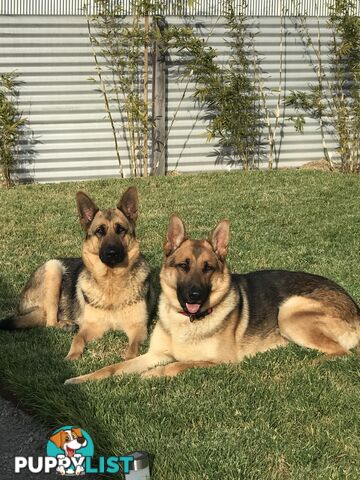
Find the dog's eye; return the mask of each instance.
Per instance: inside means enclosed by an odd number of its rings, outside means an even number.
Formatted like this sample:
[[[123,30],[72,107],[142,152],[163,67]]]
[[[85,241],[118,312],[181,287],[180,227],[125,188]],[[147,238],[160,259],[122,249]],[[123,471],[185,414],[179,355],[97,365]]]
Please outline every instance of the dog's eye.
[[[187,262],[184,262],[177,264],[177,268],[178,268],[186,272],[188,272],[190,269],[190,267],[188,263]]]
[[[114,228],[116,234],[122,235],[120,234],[125,234],[127,230],[121,225],[117,223]]]
[[[70,439],[69,435],[66,435],[65,440],[67,442],[71,441],[70,440]]]
[[[203,268],[203,272],[206,273],[211,272],[215,270],[214,267],[207,262],[206,261]]]
[[[106,232],[105,226],[103,225],[102,225],[96,229],[95,234],[95,235],[99,237],[99,238],[105,236]]]

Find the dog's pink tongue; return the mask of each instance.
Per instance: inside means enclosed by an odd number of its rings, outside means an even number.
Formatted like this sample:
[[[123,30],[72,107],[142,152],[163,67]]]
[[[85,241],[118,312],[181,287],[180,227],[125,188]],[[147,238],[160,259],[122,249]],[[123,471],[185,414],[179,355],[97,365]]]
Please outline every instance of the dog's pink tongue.
[[[200,304],[192,304],[186,303],[186,307],[189,313],[194,314],[196,314],[199,310],[201,306]]]
[[[75,452],[76,451],[68,447],[67,448],[67,452],[66,452],[68,457],[73,457]]]

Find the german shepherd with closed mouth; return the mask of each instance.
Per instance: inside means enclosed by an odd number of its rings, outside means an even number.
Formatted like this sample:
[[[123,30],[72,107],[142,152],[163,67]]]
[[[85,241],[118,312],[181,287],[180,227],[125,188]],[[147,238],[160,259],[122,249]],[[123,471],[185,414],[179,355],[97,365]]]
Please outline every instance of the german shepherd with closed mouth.
[[[139,346],[147,337],[148,317],[153,299],[150,282],[150,269],[140,252],[139,243],[135,235],[135,227],[138,215],[138,195],[135,187],[130,187],[125,191],[115,209],[100,210],[93,201],[84,192],[78,192],[76,196],[80,222],[85,232],[86,237],[82,247],[82,258],[62,258],[50,260],[41,266],[34,272],[21,294],[17,313],[0,321],[0,329],[12,329],[39,326],[61,327],[70,329],[79,326],[66,359],[73,360],[80,358],[87,343],[100,337],[109,330],[122,330],[128,337],[129,345],[124,358],[129,359],[138,355]]]
[[[78,383],[128,373],[143,373],[144,377],[163,376],[174,376],[188,368],[226,363],[239,362],[245,357],[293,342],[304,347],[316,349],[328,355],[345,355],[360,342],[360,309],[345,290],[331,280],[307,273],[275,270],[259,271],[246,274],[231,274],[225,261],[229,240],[229,221],[222,220],[212,232],[208,240],[192,240],[187,238],[184,225],[180,218],[174,215],[170,219],[165,246],[165,257],[160,275],[162,291],[159,303],[159,319],[152,334],[148,352],[134,359],[109,366],[92,373],[68,380],[64,383]]]

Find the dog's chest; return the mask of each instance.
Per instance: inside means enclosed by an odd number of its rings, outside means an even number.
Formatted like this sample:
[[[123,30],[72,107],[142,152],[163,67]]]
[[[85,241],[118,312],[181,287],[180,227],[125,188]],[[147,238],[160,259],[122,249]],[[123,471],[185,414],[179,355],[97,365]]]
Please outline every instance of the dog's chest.
[[[224,343],[228,344],[231,339],[229,339],[226,331],[220,332],[212,333],[212,326],[208,322],[203,320],[192,322],[186,318],[180,323],[173,327],[171,332],[172,346],[172,350],[175,358],[179,361],[206,361],[229,362],[236,360],[233,358],[234,348],[224,348]]]
[[[123,307],[115,309],[103,309],[95,308],[91,305],[85,304],[78,319],[78,323],[80,327],[90,326],[93,325],[103,331],[114,330],[126,330],[126,327],[131,324],[140,323],[144,323],[146,318],[146,309],[145,305],[137,305],[136,308],[132,307]]]
[[[79,282],[77,294],[80,301],[80,309],[78,321],[80,326],[86,323],[96,323],[102,326],[103,330],[123,330],[125,325],[132,321],[132,316],[136,319],[138,317],[145,318],[144,305],[144,301],[140,294],[138,285],[132,285],[133,289],[124,288],[120,288],[117,286],[110,286],[107,288],[100,288],[86,280]]]
[[[161,324],[171,339],[171,352],[178,361],[206,361],[229,362],[235,361],[235,338],[233,333],[232,324],[226,319],[232,307],[227,305],[223,308],[201,319],[191,322],[189,318],[180,313],[168,303],[164,297],[161,298],[159,308],[159,316],[161,320]]]
[[[142,300],[142,283],[133,280],[135,278],[128,277],[127,282],[113,281],[109,280],[98,283],[84,276],[84,277],[80,279],[78,286],[78,297],[82,299],[84,304],[99,310],[108,311],[109,313],[117,311],[117,313],[126,308],[133,305]]]
[[[211,361],[217,359],[219,356],[219,344],[217,338],[211,338],[202,340],[195,343],[197,344],[184,342],[179,338],[178,338],[172,342],[172,349],[174,357],[179,361]]]

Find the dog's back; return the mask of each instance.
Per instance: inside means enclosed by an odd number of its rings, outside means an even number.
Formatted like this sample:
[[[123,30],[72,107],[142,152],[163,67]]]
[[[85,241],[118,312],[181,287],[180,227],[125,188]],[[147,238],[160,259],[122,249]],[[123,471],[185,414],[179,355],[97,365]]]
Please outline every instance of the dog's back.
[[[238,288],[242,287],[246,293],[249,311],[249,322],[248,333],[261,330],[266,331],[277,327],[277,317],[282,304],[291,297],[300,296],[305,300],[310,299],[321,302],[325,305],[331,302],[332,309],[338,311],[339,315],[350,321],[360,314],[360,309],[344,288],[328,278],[304,272],[281,270],[263,270],[243,274],[232,274],[233,282]]]

